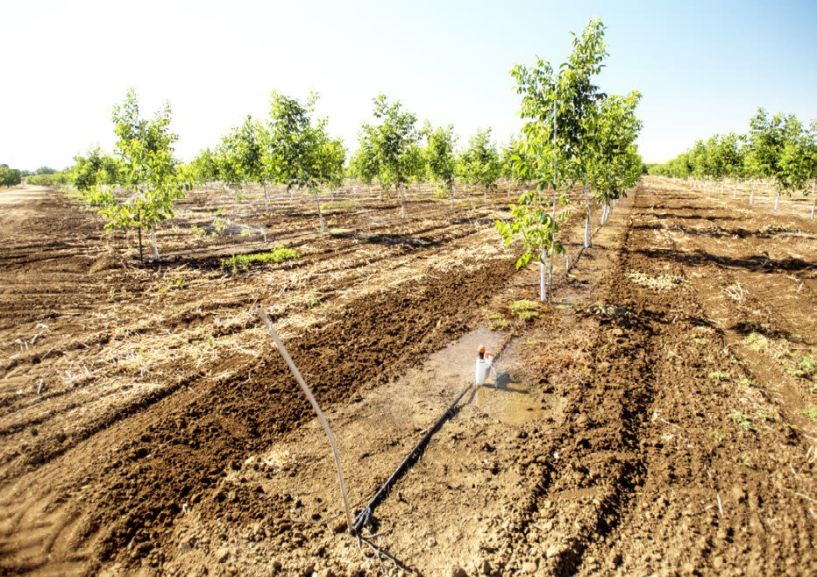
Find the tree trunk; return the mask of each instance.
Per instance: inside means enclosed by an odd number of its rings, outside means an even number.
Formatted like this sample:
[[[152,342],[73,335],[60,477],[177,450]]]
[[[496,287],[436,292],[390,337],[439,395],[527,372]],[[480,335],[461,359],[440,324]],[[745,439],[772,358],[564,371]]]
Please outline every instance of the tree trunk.
[[[749,205],[753,205],[754,195],[754,187],[751,183],[750,186],[750,188]]]
[[[547,254],[545,249],[541,249],[540,260],[540,300],[544,303],[547,299],[546,271]]]
[[[815,220],[815,209],[817,209],[817,196],[815,196],[812,206],[811,211],[811,220]]]
[[[398,186],[398,190],[399,192],[401,205],[400,218],[405,220],[406,216],[406,206],[405,191],[403,187]]]
[[[585,182],[583,184],[583,188],[585,203],[586,214],[585,216],[584,239],[584,248],[591,248],[592,244],[591,239],[591,210],[589,196],[587,187]]]
[[[150,227],[150,235],[153,247],[153,261],[158,262],[160,258],[156,236],[154,227]]]
[[[144,263],[143,256],[142,233],[141,221],[138,226],[138,238],[139,254],[140,262]]]
[[[780,193],[778,192],[775,197],[774,208],[774,212],[778,212],[779,211],[780,199]]]
[[[452,213],[455,209],[454,188],[453,185],[449,185],[450,203]]]
[[[319,195],[313,191],[317,205],[318,209],[319,217],[319,232],[321,235],[325,234],[326,227],[325,222],[324,216],[323,216],[321,204]]]
[[[265,209],[268,213],[269,211],[269,197],[266,183],[263,183],[263,190],[265,201]]]

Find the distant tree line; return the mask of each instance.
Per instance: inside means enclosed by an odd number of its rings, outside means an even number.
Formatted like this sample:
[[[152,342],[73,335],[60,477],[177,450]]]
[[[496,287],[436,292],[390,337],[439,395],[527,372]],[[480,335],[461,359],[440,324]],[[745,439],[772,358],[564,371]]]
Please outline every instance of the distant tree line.
[[[680,178],[708,178],[718,180],[726,178],[743,179],[770,179],[774,181],[778,191],[787,194],[797,191],[809,192],[809,184],[812,192],[817,178],[817,121],[813,121],[807,126],[792,114],[770,114],[761,108],[750,120],[748,132],[742,134],[730,133],[723,135],[715,135],[706,140],[699,140],[688,150],[665,164],[652,165],[649,170],[651,174]]]
[[[6,164],[0,164],[0,186],[10,187],[11,186],[16,186],[22,182],[23,175],[23,171],[11,168]]]

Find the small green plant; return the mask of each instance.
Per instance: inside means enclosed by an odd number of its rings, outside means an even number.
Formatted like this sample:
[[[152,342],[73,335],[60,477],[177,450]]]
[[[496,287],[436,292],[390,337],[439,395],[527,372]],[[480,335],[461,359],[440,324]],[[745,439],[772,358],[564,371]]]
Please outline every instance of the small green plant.
[[[704,337],[693,337],[693,339],[692,339],[694,343],[700,345],[704,345],[708,343],[708,339]]]
[[[801,232],[798,228],[785,226],[775,225],[766,225],[761,227],[758,232],[762,235],[772,235],[782,233],[797,233]]]
[[[195,236],[200,237],[207,235],[205,229],[196,225],[192,225],[194,226],[191,226],[191,231]]]
[[[739,411],[733,409],[728,416],[731,421],[743,429],[747,431],[754,431],[755,429],[751,418]]]
[[[752,332],[744,337],[744,343],[749,346],[757,350],[762,349],[766,347],[768,343],[768,339],[763,335],[756,332]]]
[[[810,379],[813,377],[817,376],[817,361],[809,357],[801,357],[795,364],[786,366],[785,369],[788,373],[797,378]]]
[[[328,201],[320,203],[321,210],[326,212],[334,210],[339,210],[352,208],[354,206],[354,202],[350,200],[344,200],[342,201]]]
[[[219,217],[219,218],[214,219],[213,224],[213,230],[217,235],[221,235],[227,227],[227,222],[223,219]]]
[[[753,387],[757,385],[750,379],[746,377],[740,377],[738,380],[738,384],[744,387]]]
[[[497,312],[489,313],[488,320],[488,326],[491,331],[500,331],[506,329],[509,323],[508,319],[502,314]]]
[[[254,231],[250,228],[245,226],[241,227],[240,234],[243,237],[247,237],[252,235]]]
[[[715,370],[709,373],[709,378],[717,382],[725,382],[730,380],[730,375],[724,372]]]
[[[811,406],[804,410],[803,413],[805,415],[811,420],[815,422],[817,422],[817,406]]]
[[[511,313],[521,320],[526,321],[533,319],[538,318],[540,314],[539,302],[524,299],[512,302],[509,308],[510,308]]]
[[[628,273],[628,278],[634,283],[660,292],[670,290],[681,284],[683,280],[681,276],[661,275],[653,277],[641,272],[635,271]]]
[[[778,420],[779,416],[776,412],[772,411],[773,412],[769,412],[762,410],[758,410],[755,414],[755,419],[765,421],[774,422]]]
[[[232,257],[221,259],[221,265],[223,268],[246,269],[251,265],[256,264],[266,264],[270,263],[277,264],[286,261],[300,258],[300,253],[294,249],[283,247],[276,247],[273,251],[254,253],[242,255],[236,255]]]
[[[435,187],[434,194],[434,198],[439,201],[450,201],[450,193],[448,188],[445,185],[439,184]]]
[[[307,294],[304,298],[304,304],[307,309],[311,309],[316,307],[320,305],[324,300],[324,296],[320,293],[316,292],[312,292]]]
[[[214,209],[213,214],[218,217],[225,215],[225,211],[223,208],[219,208],[215,210]]]

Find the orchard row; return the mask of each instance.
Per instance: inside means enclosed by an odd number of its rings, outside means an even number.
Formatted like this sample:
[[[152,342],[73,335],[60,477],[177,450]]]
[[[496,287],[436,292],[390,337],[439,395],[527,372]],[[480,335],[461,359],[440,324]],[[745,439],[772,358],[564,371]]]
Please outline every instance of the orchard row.
[[[343,142],[327,133],[327,119],[316,115],[317,95],[312,94],[304,101],[273,91],[268,116],[259,120],[250,116],[187,164],[176,162],[173,153],[177,135],[170,129],[171,111],[167,104],[149,119],[142,116],[133,90],[114,108],[113,121],[117,141],[112,155],[97,149],[76,158],[76,165],[62,173],[31,177],[29,181],[75,186],[100,213],[109,229],[137,229],[141,251],[143,229],[152,232],[160,222],[173,216],[175,202],[194,185],[217,182],[233,189],[250,184],[263,189],[266,209],[270,210],[269,186],[310,193],[315,199],[322,234],[325,228],[319,194],[337,187],[348,177],[367,183],[378,181],[382,193],[393,189],[401,200],[401,217],[405,218],[407,185],[415,181],[431,181],[454,202],[453,191],[457,180],[491,191],[500,179],[524,184],[524,191],[511,208],[511,218],[496,225],[508,245],[520,240],[520,268],[537,259],[541,266],[541,299],[546,299],[545,268],[554,255],[561,252],[559,205],[571,202],[567,192],[580,188],[585,222],[585,246],[590,246],[590,215],[593,203],[602,207],[604,223],[612,201],[626,193],[644,171],[635,142],[642,125],[634,113],[641,94],[607,95],[594,83],[607,55],[604,38],[605,26],[599,21],[591,21],[580,36],[574,36],[572,54],[557,68],[540,58],[531,66],[515,66],[511,72],[522,100],[520,114],[525,122],[521,133],[500,150],[488,129],[478,131],[460,153],[453,126],[418,125],[417,116],[383,95],[376,96],[371,120],[361,126],[356,151],[348,158]]]

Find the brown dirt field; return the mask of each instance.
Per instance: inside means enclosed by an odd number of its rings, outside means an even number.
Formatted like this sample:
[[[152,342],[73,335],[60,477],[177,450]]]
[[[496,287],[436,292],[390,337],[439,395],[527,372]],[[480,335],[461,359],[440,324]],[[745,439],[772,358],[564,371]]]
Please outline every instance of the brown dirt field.
[[[105,235],[95,217],[58,193],[19,195],[5,203],[0,258],[0,574],[61,575],[352,575],[416,573],[426,575],[814,575],[817,571],[816,423],[803,412],[817,403],[817,376],[807,363],[817,357],[817,225],[785,209],[779,213],[661,179],[647,179],[616,210],[568,275],[561,275],[555,301],[530,323],[513,320],[507,306],[518,298],[536,298],[536,270],[517,272],[492,227],[507,201],[504,193],[460,195],[455,213],[429,193],[413,192],[407,221],[397,219],[397,201],[358,187],[324,201],[331,234],[318,236],[315,207],[276,191],[269,216],[257,193],[194,192],[158,236],[164,259],[158,266],[135,267],[133,239]],[[455,416],[435,435],[422,458],[376,511],[372,542],[390,558],[346,534],[323,433],[251,309],[257,302],[267,307],[336,430],[353,502],[358,510],[469,379],[474,346],[510,338],[491,384],[467,396]],[[219,259],[280,245],[299,249],[301,259],[235,273],[221,268]],[[577,213],[567,224],[568,241],[581,238]],[[509,322],[499,333],[486,329],[499,315]]]

